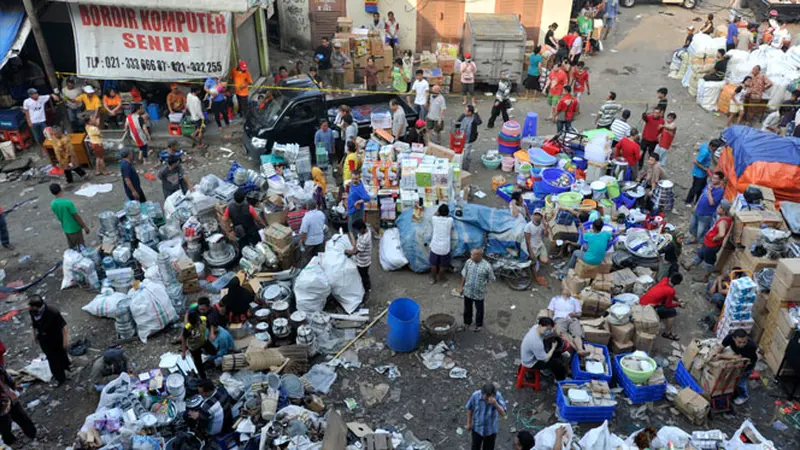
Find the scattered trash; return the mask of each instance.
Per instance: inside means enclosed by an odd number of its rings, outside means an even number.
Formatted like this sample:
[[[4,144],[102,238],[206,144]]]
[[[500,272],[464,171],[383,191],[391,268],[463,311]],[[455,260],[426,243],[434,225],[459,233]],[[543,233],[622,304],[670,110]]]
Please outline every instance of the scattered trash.
[[[32,409],[36,407],[41,404],[41,402],[38,398],[27,403],[27,409]]]
[[[23,264],[31,260],[31,256],[29,255],[24,255],[19,258],[18,261],[19,264]]]
[[[464,430],[460,427],[459,426],[456,430],[456,434],[460,436],[462,436],[464,434]]]
[[[401,376],[400,372],[395,364],[389,364],[375,367],[375,371],[380,374],[384,374],[388,372],[388,377],[391,381]]]
[[[462,368],[456,367],[455,367],[451,369],[449,373],[449,377],[453,379],[466,379],[467,377],[467,370]]]
[[[429,350],[421,355],[424,366],[430,370],[436,370],[444,366],[445,352],[449,351],[447,344],[443,341],[433,347],[429,347]]]
[[[358,404],[355,399],[351,398],[345,398],[344,401],[347,407],[350,411],[354,411],[358,408]]]
[[[412,413],[407,413],[403,416],[406,420],[410,420],[414,418],[414,415],[410,414]]]

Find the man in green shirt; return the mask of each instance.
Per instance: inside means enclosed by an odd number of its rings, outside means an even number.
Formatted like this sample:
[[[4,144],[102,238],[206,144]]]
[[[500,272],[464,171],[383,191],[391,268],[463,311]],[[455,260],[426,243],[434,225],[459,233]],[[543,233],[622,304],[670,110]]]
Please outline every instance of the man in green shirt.
[[[89,234],[89,230],[79,214],[77,208],[71,200],[64,198],[61,186],[57,183],[53,183],[49,186],[50,192],[56,197],[51,203],[51,209],[61,224],[63,230],[66,235],[69,248],[79,250],[83,246],[85,246],[83,233]]]
[[[608,247],[608,243],[613,239],[613,234],[607,231],[603,231],[604,223],[602,219],[597,219],[592,224],[591,232],[584,235],[585,249],[574,251],[568,264],[568,268],[574,268],[579,258],[589,265],[601,265],[604,258]]]

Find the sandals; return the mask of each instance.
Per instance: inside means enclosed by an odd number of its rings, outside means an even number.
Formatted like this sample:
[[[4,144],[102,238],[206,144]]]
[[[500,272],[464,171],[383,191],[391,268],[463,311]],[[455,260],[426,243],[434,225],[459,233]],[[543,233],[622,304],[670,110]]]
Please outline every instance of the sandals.
[[[672,333],[663,332],[662,331],[661,336],[667,339],[675,341],[679,341],[679,337],[676,335]]]
[[[545,278],[541,276],[537,276],[535,279],[535,280],[540,286],[544,287],[548,287],[548,284]]]

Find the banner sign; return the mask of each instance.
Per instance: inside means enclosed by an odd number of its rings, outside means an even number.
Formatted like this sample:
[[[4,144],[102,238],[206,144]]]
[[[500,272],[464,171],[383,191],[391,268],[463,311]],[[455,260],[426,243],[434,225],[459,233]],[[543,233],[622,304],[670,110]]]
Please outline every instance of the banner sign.
[[[75,42],[77,71],[80,77],[90,78],[165,81],[222,76],[228,73],[232,36],[230,12],[216,13],[187,10],[158,10],[129,7],[69,4]]]

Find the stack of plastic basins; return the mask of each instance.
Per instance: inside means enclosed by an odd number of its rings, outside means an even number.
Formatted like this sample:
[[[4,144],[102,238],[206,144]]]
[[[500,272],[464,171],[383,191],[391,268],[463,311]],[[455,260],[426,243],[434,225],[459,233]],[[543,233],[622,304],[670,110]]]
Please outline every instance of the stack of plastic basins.
[[[511,155],[520,149],[520,144],[522,139],[521,128],[520,124],[517,122],[512,120],[504,123],[498,137],[498,151],[503,154]]]
[[[722,339],[728,335],[731,331],[738,329],[743,329],[749,333],[753,327],[754,321],[752,317],[752,308],[757,295],[757,285],[753,279],[747,276],[743,276],[730,282],[729,290],[724,305],[724,312],[717,326],[716,335],[718,339]]]
[[[621,359],[628,354],[615,355],[614,362],[614,370],[618,384],[622,387],[626,395],[634,405],[648,402],[661,400],[665,395],[667,385],[666,381],[662,384],[641,386],[634,384],[627,376],[622,369],[621,364]]]

